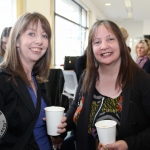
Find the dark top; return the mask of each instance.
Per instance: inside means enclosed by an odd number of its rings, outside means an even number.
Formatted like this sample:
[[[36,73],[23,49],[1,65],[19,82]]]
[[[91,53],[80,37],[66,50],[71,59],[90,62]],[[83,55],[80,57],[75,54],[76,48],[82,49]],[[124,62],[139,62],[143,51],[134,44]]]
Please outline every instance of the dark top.
[[[91,134],[96,142],[95,144],[98,148],[98,138],[97,131],[95,125],[96,122],[102,120],[113,120],[117,122],[117,132],[118,134],[120,123],[120,121],[122,109],[122,92],[118,97],[114,98],[111,98],[103,95],[98,92],[96,88],[95,87],[93,98],[92,97],[91,109],[90,116],[88,124],[88,133]],[[77,110],[76,111],[73,119],[76,125],[78,124],[78,120],[80,116],[81,110],[82,112],[82,107],[84,104],[84,98],[82,98],[82,102],[80,102],[80,104]]]
[[[128,145],[129,150],[133,150],[150,149],[150,141],[149,143],[150,135],[150,76],[142,70],[140,69],[134,69],[134,78],[133,85],[129,85],[129,86],[122,89],[122,98],[123,96],[122,105],[122,111],[120,121],[120,125],[116,140],[125,140]],[[96,78],[95,80],[92,84],[92,86],[89,92],[83,95],[84,99],[84,103],[79,117],[77,127],[73,121],[73,117],[77,108],[79,107],[79,103],[82,97],[81,92],[80,92],[84,76],[83,77],[84,73],[81,77],[78,88],[77,90],[75,99],[70,107],[70,108],[66,114],[67,120],[67,130],[71,130],[75,128],[76,141],[77,149],[80,150],[96,150],[95,143],[95,141],[92,135],[88,133],[88,125],[91,109],[92,100],[95,88]]]
[[[78,58],[76,61],[74,70],[77,76],[77,77],[78,83],[80,78],[80,77],[84,70],[85,70],[86,66],[86,55],[85,54],[79,57]]]
[[[131,49],[128,45],[127,47],[129,51],[130,54],[131,50]]]
[[[150,60],[147,60],[142,68],[143,70],[150,74]]]
[[[13,148],[15,144],[25,132],[33,120],[35,116],[35,108],[31,97],[26,85],[22,79],[18,77],[15,77],[17,84],[17,86],[14,82],[10,77],[11,76],[3,72],[1,72],[0,75],[0,111],[5,115],[7,122],[7,129],[5,134],[0,140],[0,149],[3,150],[8,150]],[[32,133],[29,140],[28,141],[24,148],[25,149],[35,150],[39,150],[40,149],[36,141],[33,133]],[[51,104],[49,100],[47,99],[46,95],[46,91],[44,87],[41,87],[41,95],[47,105],[50,106]],[[38,87],[40,87],[38,83],[37,82]],[[49,142],[51,142],[50,139],[49,137]]]
[[[3,57],[1,55],[0,58],[0,64],[3,60]]]
[[[48,106],[47,105],[42,97],[41,98],[41,107],[39,115],[37,120],[33,131],[36,142],[41,150],[51,150],[51,148],[49,140],[49,136],[47,134],[46,126],[46,122],[41,119],[45,117],[45,112],[44,108]],[[35,109],[37,105],[37,97],[33,90],[32,88],[31,90],[31,88],[27,86],[29,92],[33,102]],[[34,83],[36,86],[36,91],[38,91],[38,89],[36,81],[34,78],[35,77],[32,77],[34,81]]]

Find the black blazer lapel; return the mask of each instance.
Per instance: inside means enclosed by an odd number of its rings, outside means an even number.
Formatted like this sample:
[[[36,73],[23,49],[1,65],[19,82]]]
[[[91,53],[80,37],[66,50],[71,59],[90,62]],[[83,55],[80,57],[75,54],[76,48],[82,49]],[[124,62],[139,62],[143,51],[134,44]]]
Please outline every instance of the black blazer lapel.
[[[133,104],[132,103],[131,99],[132,100],[131,96],[132,96],[131,88],[128,88],[128,87],[124,89],[123,90],[122,96],[123,94],[122,108],[121,119],[120,126],[118,134],[118,137],[117,138],[125,137],[125,134],[128,132],[124,131],[128,128],[126,128],[128,121],[128,115],[131,115],[129,114],[130,108],[131,105],[129,104]]]
[[[17,93],[20,97],[20,98],[24,103],[32,114],[34,118],[35,112],[35,108],[31,97],[26,86],[25,82],[24,82],[18,77],[16,77],[17,86],[12,80],[10,81],[12,86]]]

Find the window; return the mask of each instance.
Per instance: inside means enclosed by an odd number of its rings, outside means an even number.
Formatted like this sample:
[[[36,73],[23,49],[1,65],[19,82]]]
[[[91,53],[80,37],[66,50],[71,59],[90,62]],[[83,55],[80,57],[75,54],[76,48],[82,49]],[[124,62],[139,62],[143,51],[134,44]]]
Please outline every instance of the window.
[[[59,65],[64,63],[64,57],[67,56],[79,56],[84,53],[85,47],[85,42],[87,27],[87,11],[79,5],[73,1],[71,0],[55,0],[55,48],[54,61],[54,65]]]
[[[14,23],[16,19],[16,5],[15,0],[0,0],[0,21],[1,19],[0,28],[0,34],[5,27],[13,26]]]

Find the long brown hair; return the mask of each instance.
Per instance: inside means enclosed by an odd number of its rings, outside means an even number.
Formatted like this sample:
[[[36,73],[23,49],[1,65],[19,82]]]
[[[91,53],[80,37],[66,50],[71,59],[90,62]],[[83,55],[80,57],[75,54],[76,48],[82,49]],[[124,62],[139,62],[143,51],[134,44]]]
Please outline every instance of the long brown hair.
[[[29,86],[29,82],[24,70],[23,66],[20,59],[16,46],[17,41],[22,33],[24,33],[29,25],[31,24],[33,25],[37,25],[38,23],[38,21],[40,21],[43,29],[47,34],[48,36],[48,48],[45,54],[37,61],[32,70],[34,74],[39,82],[45,82],[49,74],[50,65],[51,57],[51,45],[50,41],[51,37],[51,30],[50,25],[48,21],[42,14],[35,12],[33,13],[26,13],[21,16],[17,21],[13,27],[9,39],[10,37],[10,39],[8,43],[8,47],[5,55],[4,60],[0,67],[1,67],[1,69],[8,73],[12,75],[13,79],[14,79],[15,75],[21,77]]]
[[[86,72],[83,83],[82,87],[82,91],[84,92],[88,92],[90,89],[92,85],[92,84],[95,80],[95,78],[97,79],[101,78],[100,77],[98,73],[98,67],[96,66],[95,65],[94,57],[92,43],[94,39],[99,26],[103,25],[104,26],[112,33],[115,35],[118,41],[120,50],[121,63],[118,75],[116,82],[116,89],[119,85],[120,88],[123,88],[133,81],[133,71],[137,66],[133,60],[130,55],[127,47],[121,32],[119,28],[114,22],[107,20],[97,20],[99,21],[95,22],[91,29],[89,33],[87,51],[87,65]]]

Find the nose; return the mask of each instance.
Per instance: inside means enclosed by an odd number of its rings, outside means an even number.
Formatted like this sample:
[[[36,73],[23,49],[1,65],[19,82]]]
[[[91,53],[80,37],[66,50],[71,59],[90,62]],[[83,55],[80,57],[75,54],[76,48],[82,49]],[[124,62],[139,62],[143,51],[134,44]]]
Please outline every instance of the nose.
[[[101,44],[101,49],[105,50],[106,49],[108,48],[108,44],[107,41],[102,41]]]
[[[42,45],[43,42],[42,37],[43,36],[37,35],[35,41],[36,44],[41,45]]]
[[[140,52],[141,50],[141,48],[137,48],[137,51]]]

